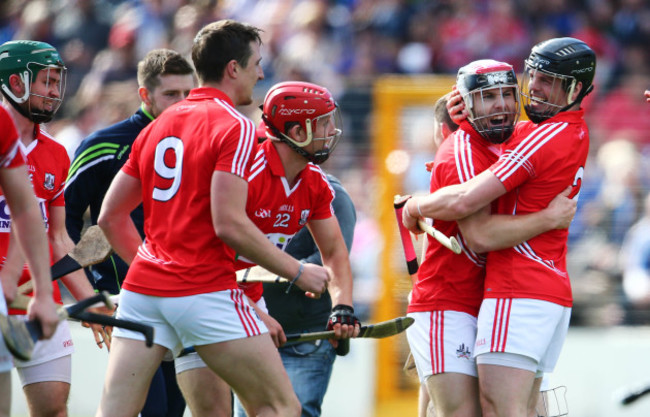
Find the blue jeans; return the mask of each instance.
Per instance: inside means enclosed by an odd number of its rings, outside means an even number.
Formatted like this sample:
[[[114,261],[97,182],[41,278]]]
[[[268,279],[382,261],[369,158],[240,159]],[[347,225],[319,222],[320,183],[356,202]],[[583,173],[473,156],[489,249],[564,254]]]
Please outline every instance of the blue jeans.
[[[302,406],[302,417],[319,417],[321,413],[321,405],[329,383],[336,354],[332,345],[326,339],[317,341],[292,344],[279,348],[279,352],[295,392]],[[240,402],[235,397],[234,417],[242,417],[246,416]]]

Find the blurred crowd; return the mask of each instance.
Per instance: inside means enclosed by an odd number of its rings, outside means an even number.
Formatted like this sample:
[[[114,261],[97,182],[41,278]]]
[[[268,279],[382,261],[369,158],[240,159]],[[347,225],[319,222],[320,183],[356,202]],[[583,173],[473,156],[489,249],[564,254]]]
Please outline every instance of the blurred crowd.
[[[650,149],[650,108],[642,94],[650,85],[650,3],[643,0],[212,0],[6,0],[0,3],[0,43],[13,39],[43,40],[59,48],[68,69],[67,88],[63,107],[48,129],[73,154],[77,144],[89,133],[130,116],[138,107],[136,63],[151,49],[167,46],[189,57],[193,37],[205,23],[224,18],[234,18],[263,28],[263,65],[266,78],[256,86],[257,103],[242,110],[257,121],[264,93],[274,82],[301,79],[325,85],[337,96],[346,121],[345,138],[326,168],[341,178],[358,206],[359,226],[352,252],[359,278],[359,298],[371,305],[377,271],[371,255],[380,251],[379,235],[372,219],[370,144],[372,140],[372,84],[382,74],[455,74],[459,67],[475,59],[490,58],[507,61],[520,72],[532,45],[542,40],[559,36],[572,36],[586,41],[598,55],[595,89],[584,104],[593,142],[577,216],[571,229],[569,263],[576,303],[574,325],[650,324]]]

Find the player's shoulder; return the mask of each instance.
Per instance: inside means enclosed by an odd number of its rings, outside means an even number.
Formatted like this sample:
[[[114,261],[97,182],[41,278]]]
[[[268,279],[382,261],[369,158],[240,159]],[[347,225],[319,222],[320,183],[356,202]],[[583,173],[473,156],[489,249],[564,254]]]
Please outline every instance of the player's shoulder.
[[[39,144],[38,144],[41,152],[50,152],[58,156],[58,154],[63,153],[67,155],[67,151],[63,145],[54,139],[54,137],[41,126],[39,129],[37,137]]]

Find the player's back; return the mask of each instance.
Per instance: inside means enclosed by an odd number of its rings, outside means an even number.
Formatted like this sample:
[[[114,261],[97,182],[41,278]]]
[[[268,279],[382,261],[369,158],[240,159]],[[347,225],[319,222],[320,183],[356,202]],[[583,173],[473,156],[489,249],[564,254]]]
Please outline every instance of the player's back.
[[[233,263],[234,252],[216,236],[212,222],[211,209],[211,183],[214,171],[223,171],[245,178],[249,168],[255,128],[252,122],[235,110],[227,96],[215,89],[200,88],[193,91],[187,99],[171,107],[145,129],[135,141],[130,160],[124,167],[125,173],[141,178],[146,240],[129,272],[123,288],[132,289],[134,285],[140,287],[140,292],[156,295],[188,295],[236,287]],[[157,276],[158,282],[148,278],[137,278],[139,268]]]

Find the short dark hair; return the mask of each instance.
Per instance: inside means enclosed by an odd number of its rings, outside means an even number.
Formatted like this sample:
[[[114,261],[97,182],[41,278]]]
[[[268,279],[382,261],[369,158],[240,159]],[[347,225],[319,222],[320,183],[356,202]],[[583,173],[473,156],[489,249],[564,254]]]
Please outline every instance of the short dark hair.
[[[137,69],[137,78],[139,86],[143,86],[149,90],[154,90],[160,83],[159,75],[184,75],[193,74],[194,71],[190,63],[177,52],[169,49],[154,49],[148,53],[138,64]]]
[[[252,53],[250,43],[255,41],[261,44],[260,29],[253,26],[241,23],[234,20],[226,19],[208,24],[199,31],[194,40],[192,50],[192,60],[196,69],[197,75],[202,82],[218,82],[222,81],[227,64],[234,59],[242,66],[247,66]]]
[[[451,118],[446,108],[447,103],[449,94],[446,94],[437,100],[434,106],[434,117],[436,122],[443,123],[452,132],[456,131],[459,127]]]

